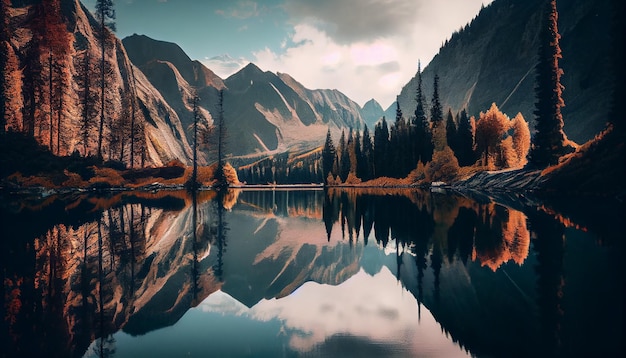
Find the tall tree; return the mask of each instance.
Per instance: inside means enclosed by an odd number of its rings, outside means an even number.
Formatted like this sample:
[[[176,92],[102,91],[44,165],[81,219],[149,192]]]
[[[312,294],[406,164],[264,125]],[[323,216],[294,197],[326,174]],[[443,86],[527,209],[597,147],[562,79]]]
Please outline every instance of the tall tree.
[[[100,85],[101,93],[101,99],[100,118],[98,130],[98,143],[97,154],[99,158],[102,158],[102,147],[105,118],[105,100],[106,80],[105,76],[106,72],[105,57],[106,43],[109,36],[109,30],[115,31],[115,23],[111,20],[115,20],[115,11],[112,0],[96,0],[96,18],[98,21],[100,26],[99,31],[99,37],[101,49],[101,60],[100,64],[101,76],[101,81]]]
[[[455,155],[458,159],[460,166],[471,166],[476,160],[474,152],[475,131],[476,127],[475,121],[473,117],[468,117],[466,110],[464,109],[459,113],[457,143],[457,148],[455,151]]]
[[[536,81],[535,92],[536,96],[535,111],[536,131],[533,141],[530,158],[532,163],[540,168],[558,163],[558,158],[568,151],[567,138],[563,130],[563,121],[561,109],[564,105],[562,94],[564,88],[560,80],[563,72],[559,65],[559,61],[562,57],[559,41],[560,37],[557,26],[558,16],[556,4],[556,0],[548,0],[545,5],[544,17],[539,36],[540,41],[537,64],[535,68],[536,74]]]
[[[198,141],[198,122],[200,119],[200,114],[198,102],[199,102],[199,98],[195,92],[192,100],[193,116],[193,166],[192,175],[188,183],[188,189],[194,190],[198,188],[199,184],[197,178],[198,168],[197,163]]]
[[[434,147],[434,150],[441,150],[445,147],[446,143],[446,139],[443,121],[443,111],[439,95],[439,78],[437,74],[435,74],[433,85],[433,96],[431,102],[431,109],[430,118],[432,125],[432,134]]]
[[[336,151],[332,139],[331,135],[330,128],[328,128],[327,134],[324,146],[322,152],[322,158],[323,178],[325,182],[329,174],[333,175],[333,165],[336,155]]]
[[[456,153],[457,143],[457,124],[452,113],[451,109],[448,110],[446,117],[446,138],[448,146]]]
[[[362,142],[362,153],[363,161],[361,169],[358,175],[361,179],[366,180],[372,179],[373,175],[373,164],[374,150],[372,142],[367,125],[365,125],[363,133]]]
[[[374,177],[381,177],[389,175],[388,170],[390,165],[389,146],[389,132],[387,122],[384,116],[381,121],[376,125],[374,133]]]
[[[413,151],[415,156],[414,161],[415,162],[421,161],[423,163],[429,162],[432,158],[434,148],[432,142],[432,135],[424,106],[425,98],[423,94],[422,86],[421,67],[418,61],[418,75],[416,97],[416,104],[415,117],[413,118],[412,129],[412,135]]]
[[[95,106],[96,101],[95,94],[92,90],[92,68],[93,70],[89,47],[75,58],[76,77],[76,81],[79,91],[79,102],[81,110],[80,121],[80,142],[83,148],[83,156],[89,156],[89,142],[91,137],[91,133],[94,128],[94,124],[93,120],[97,114],[97,110]]]
[[[218,107],[217,148],[217,165],[215,173],[216,185],[218,187],[223,187],[228,186],[225,170],[224,151],[225,142],[227,134],[227,130],[225,125],[224,110],[224,90],[220,89],[218,93]]]
[[[9,49],[11,34],[9,19],[9,9],[11,4],[10,0],[0,0],[0,134],[4,133],[7,122],[7,115],[8,89],[7,68],[9,53]]]
[[[512,127],[513,131],[512,138],[512,145],[516,155],[517,162],[517,166],[524,166],[527,162],[527,157],[530,146],[531,140],[530,132],[528,124],[523,117],[519,112],[513,120]]]

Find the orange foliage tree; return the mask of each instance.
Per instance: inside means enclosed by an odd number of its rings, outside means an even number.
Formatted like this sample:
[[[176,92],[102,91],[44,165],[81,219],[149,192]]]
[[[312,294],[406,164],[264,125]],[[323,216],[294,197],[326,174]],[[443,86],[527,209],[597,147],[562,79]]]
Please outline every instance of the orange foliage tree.
[[[507,116],[499,110],[495,103],[492,103],[491,107],[486,113],[480,112],[479,119],[476,128],[476,143],[478,151],[483,153],[483,165],[488,166],[490,157],[495,157],[500,150],[500,145],[509,127],[509,120]]]

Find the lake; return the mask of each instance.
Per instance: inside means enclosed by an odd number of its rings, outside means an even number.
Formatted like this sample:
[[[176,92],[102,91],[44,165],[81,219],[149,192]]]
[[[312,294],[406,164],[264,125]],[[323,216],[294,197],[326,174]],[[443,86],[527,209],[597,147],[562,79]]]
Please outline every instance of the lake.
[[[270,190],[186,193],[178,191],[122,192],[93,195],[82,193],[42,198],[16,197],[4,193],[0,199],[2,257],[1,356],[124,357],[433,357],[623,356],[624,314],[623,203],[576,199],[547,201],[521,195],[436,192],[402,189],[349,189],[343,190]]]

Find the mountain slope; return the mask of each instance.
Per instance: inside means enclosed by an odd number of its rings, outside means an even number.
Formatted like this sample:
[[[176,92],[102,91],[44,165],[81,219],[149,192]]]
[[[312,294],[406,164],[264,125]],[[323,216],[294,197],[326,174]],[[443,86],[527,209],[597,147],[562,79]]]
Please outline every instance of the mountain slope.
[[[334,90],[309,90],[287,74],[276,74],[263,71],[253,64],[249,64],[225,80],[221,79],[199,62],[191,60],[176,44],[154,40],[146,36],[134,35],[123,40],[132,61],[138,66],[176,112],[184,128],[187,128],[187,139],[191,136],[190,128],[193,116],[190,104],[195,90],[200,98],[200,106],[204,109],[209,123],[213,114],[217,113],[218,90],[224,89],[224,115],[227,133],[226,152],[233,156],[262,156],[292,150],[308,149],[321,145],[329,125],[335,133],[339,128],[362,127],[363,121],[360,114],[360,107],[341,92]]]
[[[429,104],[435,73],[440,76],[439,91],[444,108],[451,107],[454,112],[466,107],[470,115],[477,116],[480,111],[486,111],[494,101],[509,117],[521,112],[526,120],[533,126],[535,67],[537,55],[539,23],[541,19],[541,0],[496,0],[481,11],[473,21],[450,38],[424,70],[422,75],[424,93]],[[590,139],[604,128],[607,116],[611,85],[611,74],[608,69],[609,43],[609,0],[601,0],[590,2],[579,0],[558,0],[560,44],[564,56],[559,66],[565,71],[561,81],[565,88],[563,94],[565,105],[563,112],[566,133],[571,140],[582,142]],[[403,88],[399,97],[404,114],[412,114],[415,108],[416,76]]]
[[[10,93],[8,113],[12,113],[7,124],[10,129],[27,133],[59,155],[67,155],[77,151],[82,155],[93,155],[97,153],[97,142],[101,100],[99,86],[99,73],[100,43],[97,37],[98,24],[86,8],[77,0],[63,0],[56,19],[62,26],[54,28],[54,33],[48,31],[46,22],[42,20],[42,2],[14,2],[7,12],[11,33],[11,41],[1,45],[8,45],[17,65],[2,75],[10,79],[12,88],[17,90]],[[118,132],[127,130],[128,113],[132,88],[136,88],[137,100],[136,115],[138,139],[135,148],[134,165],[161,165],[175,158],[187,163],[191,152],[186,138],[181,136],[182,126],[175,112],[141,72],[132,65],[121,42],[109,33],[105,55],[106,73],[105,110],[102,135],[104,159],[120,160],[130,164],[129,150],[120,150],[120,138],[115,144],[114,139],[117,133],[122,138],[128,138],[131,134]],[[89,101],[94,110],[89,116],[87,141],[83,140],[81,125],[84,92],[80,87],[86,76],[80,72],[84,57],[89,57],[90,88]],[[59,46],[66,52],[62,54],[55,53],[52,59],[60,70],[50,75],[46,42],[56,35],[63,35]],[[51,95],[56,96],[57,105],[52,105],[52,115],[49,116]],[[127,141],[121,147],[128,146]]]

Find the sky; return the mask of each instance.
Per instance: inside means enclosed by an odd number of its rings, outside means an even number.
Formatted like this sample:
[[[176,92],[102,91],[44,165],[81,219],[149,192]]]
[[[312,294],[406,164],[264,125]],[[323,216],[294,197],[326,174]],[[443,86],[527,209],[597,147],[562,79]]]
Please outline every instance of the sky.
[[[488,5],[492,0],[217,0],[204,1],[183,0],[115,0],[117,36],[123,38],[135,33],[146,35],[154,39],[177,43],[192,59],[199,60],[221,77],[226,78],[251,61],[265,71],[288,73],[308,89],[337,89],[361,105],[373,97],[385,108],[392,104],[402,87],[416,74],[418,59],[424,68],[437,52],[444,41],[476,16],[482,5]],[[82,0],[89,9],[94,9],[95,0]]]

